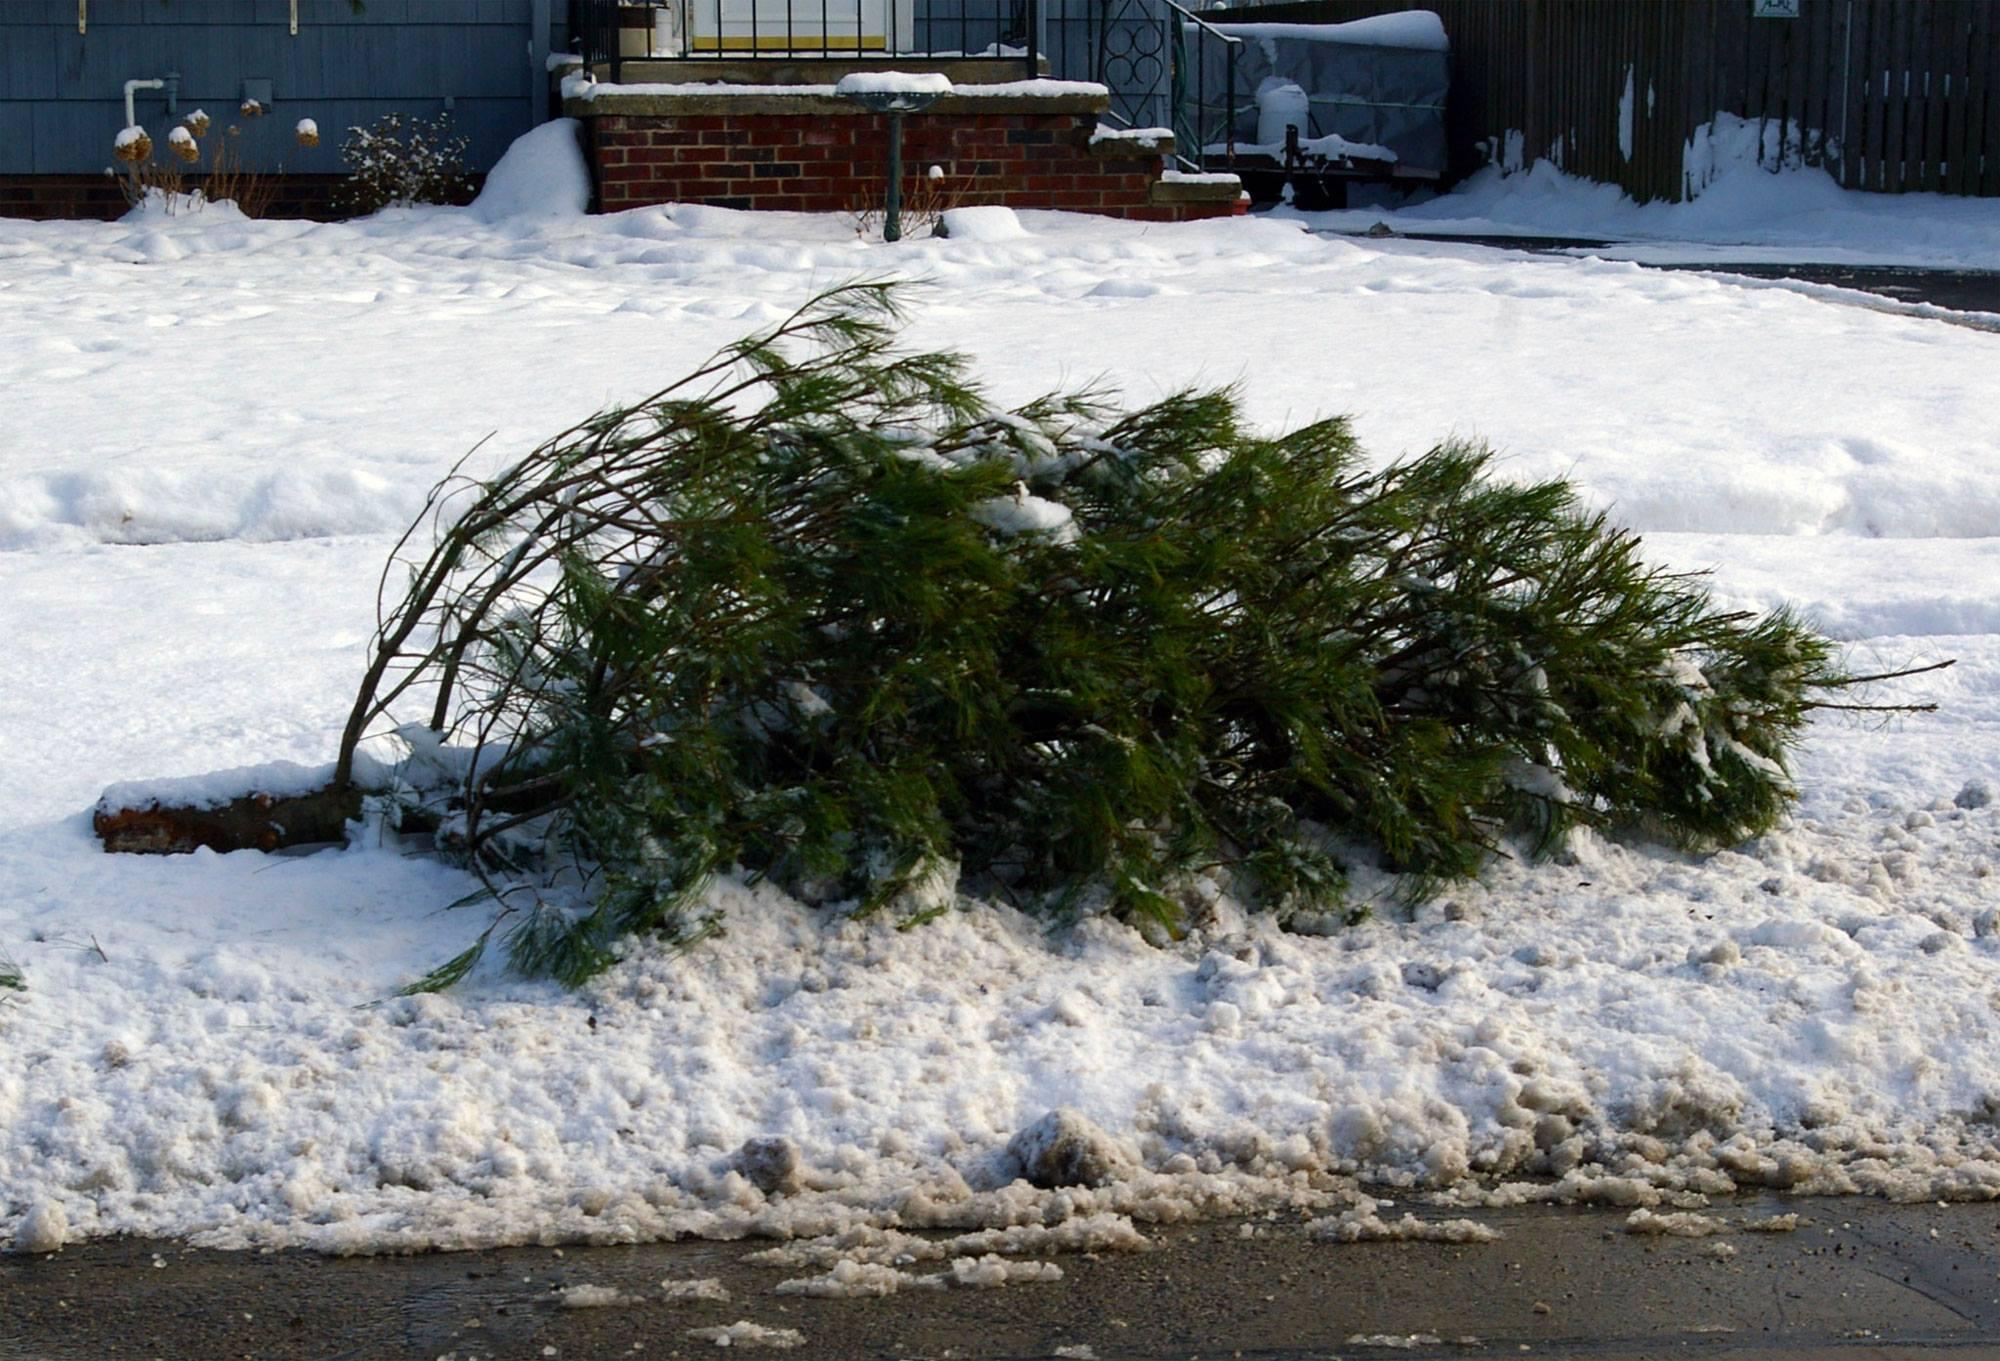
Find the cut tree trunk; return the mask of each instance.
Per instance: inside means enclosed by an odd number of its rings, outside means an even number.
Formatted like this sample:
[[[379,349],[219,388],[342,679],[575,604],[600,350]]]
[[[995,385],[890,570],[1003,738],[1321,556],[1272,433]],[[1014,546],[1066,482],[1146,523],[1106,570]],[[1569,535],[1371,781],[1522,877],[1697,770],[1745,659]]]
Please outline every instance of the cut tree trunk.
[[[164,854],[187,853],[201,846],[220,852],[250,849],[270,851],[293,846],[343,841],[346,822],[359,817],[362,791],[352,785],[340,789],[330,785],[304,794],[289,796],[251,794],[211,807],[160,805],[125,808],[100,805],[93,814],[93,829],[109,852]]]

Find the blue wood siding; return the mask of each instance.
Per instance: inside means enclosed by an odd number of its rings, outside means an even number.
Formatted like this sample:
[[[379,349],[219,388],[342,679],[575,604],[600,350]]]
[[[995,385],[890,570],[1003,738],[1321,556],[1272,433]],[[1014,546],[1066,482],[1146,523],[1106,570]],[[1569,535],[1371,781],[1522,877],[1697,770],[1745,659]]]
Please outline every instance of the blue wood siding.
[[[298,35],[289,33],[290,0],[90,0],[87,33],[77,33],[77,0],[0,0],[0,173],[95,173],[112,163],[111,142],[124,122],[122,90],[125,80],[180,74],[176,113],[168,114],[164,91],[138,92],[139,119],[159,146],[179,116],[203,107],[223,136],[232,123],[240,129],[231,142],[256,169],[315,173],[341,172],[338,150],[349,126],[368,124],[389,111],[431,117],[451,105],[453,123],[472,142],[468,162],[474,170],[488,169],[510,142],[536,122],[552,13],[563,10],[562,0],[367,0],[358,14],[347,0],[300,0]],[[268,116],[252,120],[237,115],[246,79],[269,80],[273,102]],[[316,121],[322,138],[318,148],[297,147],[292,130],[303,117]]]

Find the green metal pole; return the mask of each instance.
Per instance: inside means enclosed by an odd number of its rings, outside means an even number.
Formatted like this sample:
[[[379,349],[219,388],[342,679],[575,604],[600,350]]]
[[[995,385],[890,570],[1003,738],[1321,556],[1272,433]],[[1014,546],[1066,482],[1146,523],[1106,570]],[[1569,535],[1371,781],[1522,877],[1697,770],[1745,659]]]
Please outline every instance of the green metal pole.
[[[901,236],[900,218],[902,165],[901,146],[902,116],[901,112],[889,112],[888,117],[889,150],[887,195],[884,234],[886,242],[898,242]]]

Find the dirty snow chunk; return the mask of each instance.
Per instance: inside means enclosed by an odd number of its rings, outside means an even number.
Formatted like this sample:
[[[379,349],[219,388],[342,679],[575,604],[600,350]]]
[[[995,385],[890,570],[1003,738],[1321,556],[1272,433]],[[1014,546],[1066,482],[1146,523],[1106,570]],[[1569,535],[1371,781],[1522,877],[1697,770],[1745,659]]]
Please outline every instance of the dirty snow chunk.
[[[1090,1344],[1070,1344],[1057,1346],[1053,1350],[1052,1355],[1065,1361],[1097,1361],[1096,1353]]]
[[[1741,1221],[1738,1227],[1747,1232],[1784,1233],[1796,1231],[1801,1221],[1798,1213],[1788,1213],[1755,1220]]]
[[[582,218],[587,212],[591,194],[590,175],[582,153],[578,120],[564,118],[538,126],[516,139],[492,168],[470,211],[488,224],[514,220]]]
[[[718,1278],[670,1279],[660,1281],[660,1289],[666,1299],[680,1301],[704,1301],[727,1302],[731,1297],[730,1292]]]
[[[66,1212],[60,1204],[52,1201],[43,1201],[34,1206],[17,1226],[14,1238],[14,1247],[17,1252],[36,1254],[52,1253],[62,1248],[67,1240],[69,1228]]]
[[[1003,205],[986,205],[947,209],[942,215],[939,234],[954,241],[988,242],[1028,238],[1029,234],[1014,210]]]
[[[1000,1254],[1017,1256],[1041,1253],[1072,1252],[1142,1252],[1152,1246],[1127,1214],[1100,1212],[1067,1219],[1057,1225],[1023,1224],[965,1232],[941,1243],[941,1256]]]
[[[801,1160],[797,1145],[789,1139],[777,1136],[749,1138],[733,1155],[732,1166],[751,1184],[768,1196],[797,1193],[801,1186]]]
[[[1356,1347],[1371,1347],[1398,1350],[1414,1350],[1420,1347],[1439,1346],[1443,1341],[1440,1335],[1425,1333],[1414,1333],[1403,1335],[1381,1334],[1354,1334],[1345,1339],[1344,1345]]]
[[[726,1326],[698,1328],[689,1331],[687,1335],[692,1339],[711,1342],[718,1347],[764,1347],[776,1349],[792,1349],[804,1344],[805,1336],[797,1330],[785,1328],[770,1328],[745,1319]]]
[[[1728,1232],[1732,1225],[1718,1217],[1692,1212],[1675,1212],[1661,1213],[1641,1207],[1627,1217],[1624,1228],[1627,1234],[1654,1236],[1705,1237]]]
[[[950,1268],[953,1286],[969,1288],[998,1288],[1017,1283],[1032,1282],[1051,1282],[1061,1280],[1064,1274],[1060,1266],[1052,1262],[1026,1261],[1011,1261],[996,1254],[980,1257],[961,1257],[952,1261]]]
[[[835,94],[846,97],[868,94],[919,94],[944,95],[953,91],[953,82],[941,73],[913,73],[888,71],[875,73],[856,72],[844,76],[833,86]]]
[[[1310,1236],[1321,1241],[1348,1243],[1370,1241],[1414,1241],[1464,1243],[1487,1243],[1500,1240],[1502,1233],[1470,1219],[1424,1221],[1409,1213],[1394,1221],[1385,1221],[1377,1215],[1372,1205],[1351,1210],[1339,1216],[1312,1221],[1308,1226]]]
[[[823,1298],[871,1298],[889,1296],[905,1289],[938,1289],[944,1283],[939,1275],[917,1275],[889,1266],[847,1259],[835,1263],[831,1270],[821,1276],[789,1279],[776,1286],[774,1293]]]
[[[640,1297],[623,1292],[613,1287],[589,1284],[581,1284],[563,1288],[558,1297],[559,1306],[568,1309],[601,1308],[640,1303]]]
[[[1053,1110],[1016,1135],[1007,1148],[1008,1155],[1020,1167],[1022,1176],[1032,1185],[1045,1189],[1079,1185],[1097,1187],[1122,1179],[1131,1174],[1137,1161],[1101,1128],[1079,1112],[1067,1107]]]

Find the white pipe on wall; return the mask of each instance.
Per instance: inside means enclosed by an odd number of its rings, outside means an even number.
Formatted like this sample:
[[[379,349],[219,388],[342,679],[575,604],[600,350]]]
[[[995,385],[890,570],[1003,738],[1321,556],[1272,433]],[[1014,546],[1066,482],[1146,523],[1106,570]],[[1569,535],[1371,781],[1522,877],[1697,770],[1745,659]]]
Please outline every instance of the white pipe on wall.
[[[156,90],[165,89],[166,83],[163,79],[131,79],[124,83],[124,98],[127,127],[137,126],[134,98],[136,91],[141,89]]]

